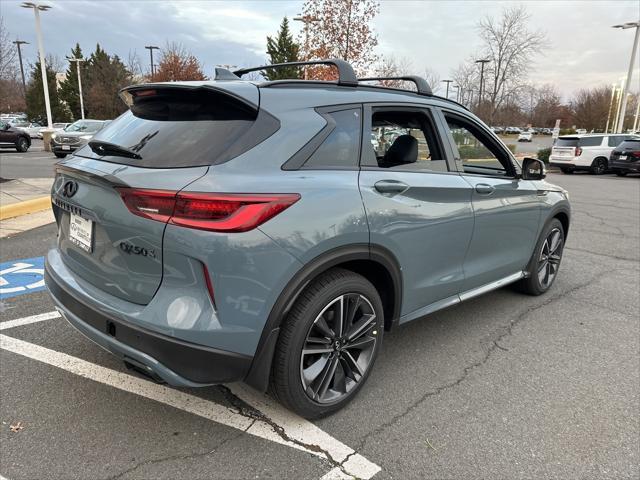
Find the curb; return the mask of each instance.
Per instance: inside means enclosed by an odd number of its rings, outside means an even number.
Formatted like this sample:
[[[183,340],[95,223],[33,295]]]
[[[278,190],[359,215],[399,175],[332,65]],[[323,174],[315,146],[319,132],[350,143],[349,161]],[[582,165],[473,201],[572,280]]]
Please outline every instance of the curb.
[[[25,201],[11,204],[4,206],[0,206],[0,220],[4,220],[44,210],[51,208],[51,196],[44,196]]]

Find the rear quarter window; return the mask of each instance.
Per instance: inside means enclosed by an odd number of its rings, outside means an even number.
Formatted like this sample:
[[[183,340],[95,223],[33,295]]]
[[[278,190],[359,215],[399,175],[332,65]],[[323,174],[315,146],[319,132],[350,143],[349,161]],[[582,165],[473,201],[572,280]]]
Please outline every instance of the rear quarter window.
[[[573,147],[578,146],[578,139],[576,138],[558,138],[554,146],[561,147]]]
[[[582,147],[600,146],[602,144],[603,138],[602,136],[599,136],[595,137],[586,137],[580,138],[579,142],[579,146]]]
[[[307,169],[350,168],[357,167],[360,141],[361,123],[361,112],[359,108],[350,109],[330,112],[324,115],[333,125],[333,129],[324,141],[302,166]]]

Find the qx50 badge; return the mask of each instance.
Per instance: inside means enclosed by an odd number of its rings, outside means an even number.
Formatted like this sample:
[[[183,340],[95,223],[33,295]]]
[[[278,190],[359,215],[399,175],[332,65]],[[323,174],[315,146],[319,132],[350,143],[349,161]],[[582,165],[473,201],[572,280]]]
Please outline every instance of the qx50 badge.
[[[121,250],[126,253],[132,255],[139,255],[155,259],[156,255],[155,250],[143,248],[126,241],[121,241],[118,245]]]

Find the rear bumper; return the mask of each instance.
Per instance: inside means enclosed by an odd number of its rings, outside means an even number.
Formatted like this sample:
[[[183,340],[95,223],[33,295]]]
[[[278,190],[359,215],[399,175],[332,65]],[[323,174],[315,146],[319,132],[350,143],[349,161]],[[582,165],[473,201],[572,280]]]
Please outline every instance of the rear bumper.
[[[120,319],[108,316],[79,300],[65,289],[47,264],[45,270],[45,283],[59,311],[73,326],[90,339],[146,375],[174,386],[190,387],[242,380],[249,371],[253,357],[198,345],[132,325]]]
[[[613,170],[625,172],[633,172],[640,173],[640,160],[632,161],[625,161],[615,160],[611,159],[609,163],[609,168]]]

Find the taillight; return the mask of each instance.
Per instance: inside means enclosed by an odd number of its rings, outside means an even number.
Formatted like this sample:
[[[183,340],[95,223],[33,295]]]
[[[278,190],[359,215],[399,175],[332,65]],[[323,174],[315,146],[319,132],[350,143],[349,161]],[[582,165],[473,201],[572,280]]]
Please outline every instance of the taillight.
[[[575,147],[575,156],[580,156],[582,152],[582,148],[580,147]]]
[[[630,151],[632,152],[627,152],[627,155],[636,158],[640,158],[640,151]]]
[[[186,227],[210,231],[241,232],[252,230],[281,212],[300,199],[300,194],[215,194],[184,192],[177,193],[173,191],[118,188],[126,206],[133,214],[154,220]]]

